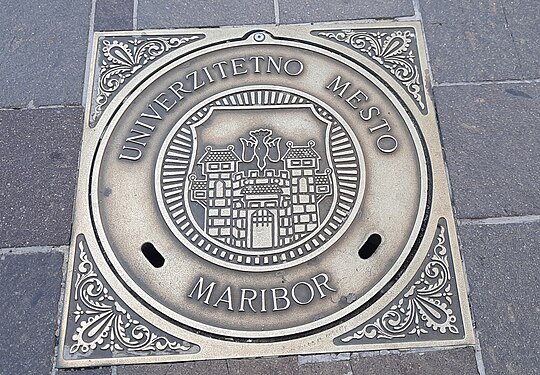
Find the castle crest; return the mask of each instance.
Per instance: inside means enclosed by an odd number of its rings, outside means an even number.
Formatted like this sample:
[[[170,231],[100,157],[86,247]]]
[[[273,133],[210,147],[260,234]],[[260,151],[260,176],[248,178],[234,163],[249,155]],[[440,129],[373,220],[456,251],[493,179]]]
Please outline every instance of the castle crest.
[[[324,199],[332,194],[332,169],[320,170],[321,156],[315,149],[315,141],[308,141],[306,145],[295,144],[291,141],[286,141],[286,149],[280,148],[281,138],[274,137],[271,129],[257,129],[249,132],[249,137],[240,139],[243,148],[237,151],[232,145],[222,148],[206,147],[204,153],[197,162],[201,172],[198,178],[196,174],[190,175],[189,194],[190,201],[200,206],[204,211],[203,231],[215,240],[233,247],[260,250],[282,247],[296,243],[315,231],[324,219],[320,204]]]

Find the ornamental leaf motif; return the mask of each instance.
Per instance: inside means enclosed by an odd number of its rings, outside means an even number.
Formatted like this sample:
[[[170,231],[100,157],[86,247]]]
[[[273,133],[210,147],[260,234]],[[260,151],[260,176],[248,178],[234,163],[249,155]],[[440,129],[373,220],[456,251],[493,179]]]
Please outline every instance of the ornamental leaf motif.
[[[424,98],[423,87],[421,80],[421,76],[416,61],[417,57],[413,51],[412,47],[414,42],[415,34],[409,30],[398,30],[391,32],[373,32],[353,30],[344,30],[336,32],[318,32],[318,36],[323,37],[347,44],[348,46],[365,54],[374,60],[389,71],[395,78],[399,82],[405,87],[410,95],[415,101],[420,110],[425,114],[427,109]]]
[[[150,352],[163,351],[190,352],[199,351],[197,346],[184,341],[178,342],[157,334],[124,307],[102,282],[92,263],[89,259],[85,239],[81,236],[77,241],[78,256],[80,261],[76,269],[76,281],[74,285],[74,294],[75,308],[72,314],[77,327],[72,337],[73,343],[69,350],[70,354],[80,353],[85,354],[96,350],[109,351],[111,355],[118,356],[127,352]]]
[[[460,334],[459,329],[455,324],[457,319],[452,308],[453,299],[455,295],[450,281],[452,277],[448,257],[448,251],[446,244],[445,226],[439,225],[440,231],[431,257],[420,274],[418,279],[411,284],[403,295],[385,312],[373,321],[360,327],[352,334],[346,335],[340,339],[343,343],[347,343],[353,340],[370,339],[388,339],[403,338],[410,334],[419,337],[427,334],[431,331],[437,331],[441,333]]]
[[[154,37],[146,39],[136,38],[125,40],[107,39],[103,39],[101,51],[104,57],[99,68],[99,79],[97,96],[95,100],[96,104],[92,116],[92,121],[96,121],[99,117],[104,107],[110,98],[119,87],[145,65],[156,58],[173,49],[189,43],[196,40],[202,39],[204,35],[194,35],[182,37]]]

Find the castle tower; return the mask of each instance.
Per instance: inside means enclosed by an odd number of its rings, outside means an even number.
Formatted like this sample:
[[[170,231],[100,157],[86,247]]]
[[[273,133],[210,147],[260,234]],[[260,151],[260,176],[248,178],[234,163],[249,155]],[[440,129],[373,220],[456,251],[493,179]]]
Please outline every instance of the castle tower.
[[[306,146],[294,146],[293,142],[287,142],[288,150],[282,158],[285,165],[285,169],[290,172],[291,182],[292,218],[293,224],[294,240],[297,240],[311,232],[317,227],[320,221],[316,191],[316,185],[315,176],[318,169],[321,157],[314,149],[315,142],[310,140]]]
[[[205,219],[206,231],[209,235],[226,243],[230,243],[231,239],[231,228],[233,188],[233,175],[238,171],[238,166],[239,158],[234,151],[234,147],[229,145],[227,149],[213,149],[207,145],[205,153],[197,163],[202,166],[202,172],[206,179],[206,193],[204,199],[206,207],[206,215]],[[193,192],[196,198],[197,192]]]

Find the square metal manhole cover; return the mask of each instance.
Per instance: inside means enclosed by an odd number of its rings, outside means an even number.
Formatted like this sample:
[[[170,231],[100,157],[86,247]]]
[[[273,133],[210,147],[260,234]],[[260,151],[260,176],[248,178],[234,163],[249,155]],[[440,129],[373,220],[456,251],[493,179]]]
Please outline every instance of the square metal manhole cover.
[[[428,86],[426,55],[420,25],[415,22],[115,32],[96,34],[84,132],[60,343],[59,366],[65,367],[295,354],[460,345],[473,343],[472,326],[435,114]]]

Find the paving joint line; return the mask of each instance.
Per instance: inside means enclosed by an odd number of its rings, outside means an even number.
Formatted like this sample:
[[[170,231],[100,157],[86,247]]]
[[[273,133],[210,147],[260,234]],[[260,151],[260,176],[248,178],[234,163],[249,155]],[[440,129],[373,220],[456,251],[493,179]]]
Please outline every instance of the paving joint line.
[[[476,364],[479,375],[486,375],[485,370],[483,366],[483,361],[482,356],[480,350],[480,346],[478,332],[476,328],[475,310],[473,306],[470,298],[471,294],[471,289],[469,281],[467,268],[465,260],[464,253],[460,251],[460,258],[463,269],[463,273],[465,282],[465,286],[467,299],[467,303],[470,313],[471,318],[473,323],[473,330],[475,337],[474,349],[475,359]],[[461,250],[462,246],[462,243],[459,230],[458,232],[458,246]]]
[[[333,352],[329,354],[325,354],[303,355],[298,355],[297,360],[298,358],[298,365],[301,366],[306,364],[317,363],[329,363],[346,361],[350,360],[351,353],[340,353],[334,354]]]
[[[43,105],[35,106],[33,105],[33,101],[34,100],[30,101],[26,107],[13,106],[11,107],[0,107],[0,111],[19,111],[30,110],[51,109],[62,109],[77,108],[81,108],[81,104],[67,104],[47,105]]]
[[[350,20],[339,20],[340,24],[349,24],[354,25],[359,23],[364,23],[369,24],[374,23],[386,23],[390,21],[406,21],[417,20],[415,15],[411,16],[399,16],[391,17],[369,18],[362,18]],[[334,20],[335,21],[327,21],[305,22],[296,22],[289,25],[308,25],[312,26],[323,25],[335,25],[339,21]],[[231,27],[237,27],[236,25]]]
[[[521,216],[504,216],[498,217],[478,218],[474,218],[458,219],[458,224],[463,225],[494,225],[517,224],[524,224],[531,223],[540,222],[540,215],[525,215]]]
[[[349,360],[350,373],[348,374],[352,375],[356,375],[356,374],[353,367],[351,362]]]
[[[137,17],[138,13],[138,0],[133,0],[133,11],[132,18],[133,30],[137,30],[138,28],[138,21]]]
[[[84,79],[81,105],[84,107],[86,103],[88,86],[89,84],[90,71],[90,67],[92,59],[92,53],[94,29],[95,25],[96,4],[96,0],[92,0],[91,4],[91,8],[89,24],[87,46],[86,63],[86,67]]]
[[[436,352],[440,352],[444,351],[453,350],[465,348],[472,348],[474,345],[456,345],[454,346],[448,346],[428,347],[422,348],[400,349],[376,350],[372,351],[352,352],[351,355],[351,359],[355,357],[362,358],[369,357],[367,358],[375,357],[393,355],[395,356],[400,355],[405,355],[422,354]]]
[[[475,357],[477,365],[477,368],[479,375],[486,375],[485,367],[482,354],[479,337],[479,334],[477,330],[475,330]]]
[[[173,365],[172,362],[170,365],[169,363],[166,371],[165,371],[164,375],[169,375]]]
[[[424,23],[422,14],[421,9],[420,0],[412,0],[412,3],[416,19],[420,22],[420,26],[422,33],[422,40],[424,47],[426,59],[427,70],[426,79],[430,82],[426,82],[426,94],[430,95],[432,99],[432,104],[434,108],[434,112],[438,125],[438,114],[436,106],[436,102],[433,93],[433,89],[435,85],[434,77],[431,65],[429,50],[427,40],[427,34],[424,27]],[[441,145],[443,145],[442,134],[439,130],[439,138]],[[446,168],[447,165],[446,156],[443,152],[443,160]],[[447,178],[449,181],[449,175],[447,170]],[[449,194],[452,194],[451,189]]]
[[[414,13],[414,17],[418,20],[422,22],[422,28],[423,30],[423,25],[422,18],[421,9],[420,5],[419,0],[412,0],[412,2]]]
[[[62,318],[63,309],[65,294],[69,256],[67,251],[63,253],[62,274],[62,278],[60,288],[60,293],[58,301],[57,310],[57,315],[55,331],[55,341],[54,352],[52,358],[52,364],[51,375],[58,375],[57,361],[59,353],[60,329]]]
[[[274,9],[275,23],[277,25],[281,24],[280,23],[280,11],[279,4],[278,0],[273,0]],[[138,0],[134,0],[136,1]]]
[[[23,255],[45,253],[62,253],[64,254],[68,252],[68,245],[63,245],[61,246],[38,246],[22,247],[0,248],[0,255],[4,256],[7,255]]]
[[[417,15],[412,15],[410,16],[398,16],[392,19],[393,21],[404,22],[416,21],[420,21],[420,20]]]
[[[225,361],[227,372],[228,375],[231,374],[229,363],[229,359],[226,359]]]
[[[477,81],[445,82],[434,82],[433,85],[435,87],[441,87],[464,86],[481,86],[485,85],[514,84],[529,84],[540,83],[540,78],[534,78],[532,79],[525,79],[521,80],[513,79],[509,80],[487,81]]]
[[[517,47],[516,41],[509,23],[508,20],[506,8],[505,4],[505,0],[501,0],[501,6],[503,13],[504,21],[504,25],[505,29],[507,29],[510,35],[514,49],[514,51],[517,57],[517,61],[519,66],[520,72],[523,72],[523,66],[521,60],[521,55]]]

